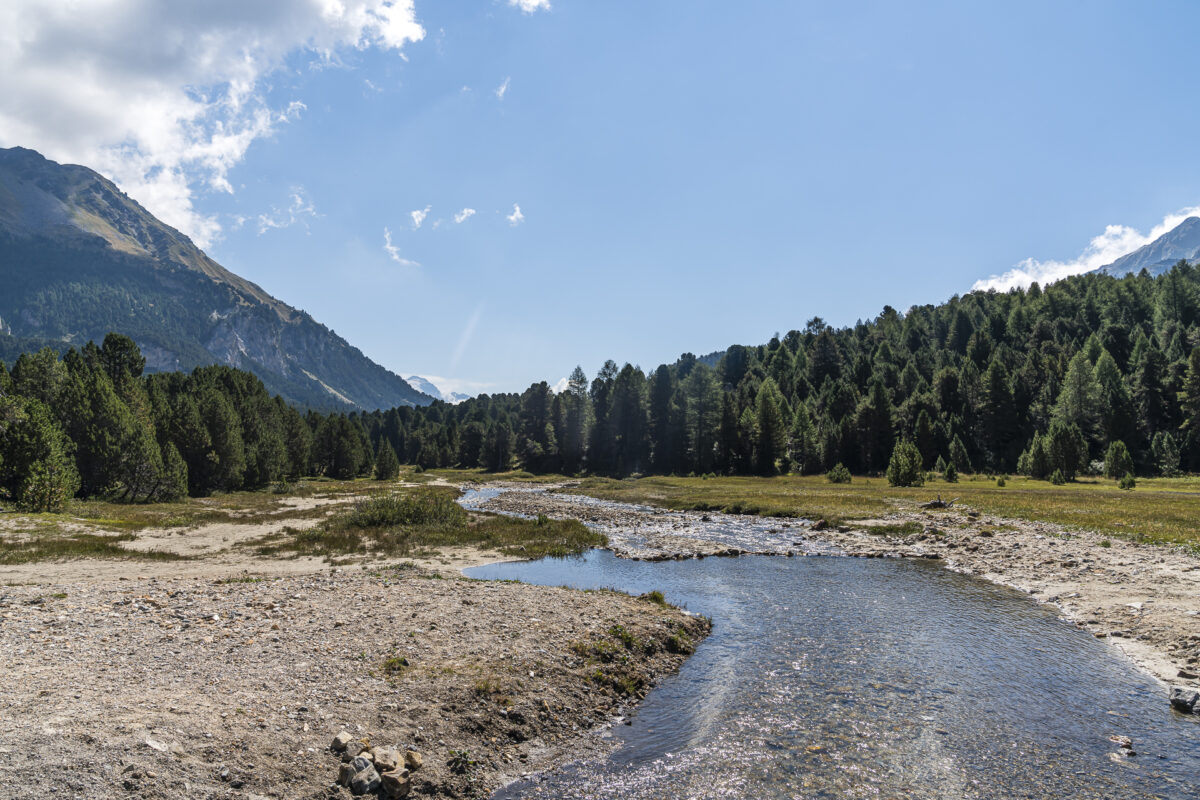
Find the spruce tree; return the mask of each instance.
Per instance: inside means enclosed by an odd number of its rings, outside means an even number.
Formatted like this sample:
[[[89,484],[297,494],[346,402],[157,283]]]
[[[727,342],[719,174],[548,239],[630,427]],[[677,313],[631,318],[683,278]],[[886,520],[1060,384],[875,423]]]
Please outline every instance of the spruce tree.
[[[393,480],[398,476],[400,469],[400,464],[394,449],[387,440],[381,440],[374,464],[374,476],[376,480]]]

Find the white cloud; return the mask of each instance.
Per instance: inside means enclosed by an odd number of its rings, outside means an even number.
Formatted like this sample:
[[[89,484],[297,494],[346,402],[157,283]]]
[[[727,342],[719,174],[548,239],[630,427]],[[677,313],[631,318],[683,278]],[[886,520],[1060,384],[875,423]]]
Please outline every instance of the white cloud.
[[[508,0],[509,7],[516,7],[528,14],[533,13],[538,10],[550,10],[551,6],[550,0]]]
[[[289,54],[307,51],[323,62],[334,62],[339,51],[374,47],[396,51],[424,37],[410,0],[277,0],[270,2],[183,4],[166,0],[114,0],[64,3],[41,0],[8,0],[0,5],[0,146],[29,146],[57,161],[85,164],[105,174],[157,216],[207,246],[221,234],[217,218],[198,212],[193,203],[196,190],[233,191],[227,175],[245,156],[250,145],[305,109],[299,100],[274,108],[265,97],[264,79],[283,68]]]
[[[511,77],[506,77],[502,83],[495,91],[495,95],[499,100],[503,100],[510,86],[511,81]]]
[[[461,224],[471,217],[476,214],[476,210],[472,208],[463,208],[461,212],[456,213],[453,218],[456,224]]]
[[[569,379],[566,377],[561,377],[556,383],[551,386],[552,391],[558,394],[565,392],[569,386]]]
[[[514,203],[513,209],[514,209],[512,214],[505,216],[511,226],[516,226],[522,223],[525,219],[525,217],[521,210],[519,205]]]
[[[393,243],[390,231],[386,226],[384,229],[384,249],[391,259],[403,266],[412,267],[420,267],[418,262],[407,259],[400,256],[398,248]]]
[[[414,230],[420,228],[431,210],[431,206],[427,205],[424,209],[414,210],[410,212],[410,214],[412,221],[412,226]]]
[[[303,187],[295,187],[291,190],[289,206],[285,209],[273,208],[270,213],[258,215],[258,234],[262,235],[269,230],[289,227],[301,221],[308,228],[307,219],[319,216],[316,212],[313,203],[307,198]],[[240,217],[234,217],[235,229],[244,224],[245,219]]]
[[[1007,272],[976,281],[971,290],[988,290],[1007,291],[1013,288],[1027,286],[1036,281],[1043,285],[1074,275],[1085,273],[1107,265],[1119,258],[1153,241],[1176,227],[1190,216],[1200,215],[1200,207],[1193,207],[1166,215],[1160,223],[1144,234],[1132,227],[1116,224],[1107,225],[1103,233],[1093,238],[1079,256],[1069,261],[1026,259]]]

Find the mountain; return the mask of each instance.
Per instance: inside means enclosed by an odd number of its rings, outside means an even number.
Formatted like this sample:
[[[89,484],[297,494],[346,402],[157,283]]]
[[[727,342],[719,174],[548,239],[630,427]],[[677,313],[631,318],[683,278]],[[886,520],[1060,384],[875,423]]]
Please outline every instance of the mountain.
[[[451,404],[456,404],[471,398],[473,396],[457,392],[446,392],[424,377],[414,375],[406,378],[407,382],[419,391],[432,397]]]
[[[1186,219],[1176,227],[1152,242],[1120,258],[1108,265],[1095,271],[1121,277],[1129,273],[1137,273],[1144,268],[1152,275],[1158,275],[1168,271],[1175,264],[1181,260],[1193,261],[1200,260],[1200,217],[1193,216]]]
[[[0,360],[11,361],[18,353],[48,345],[61,351],[116,331],[132,337],[143,351],[150,371],[188,370],[204,364],[225,364],[254,372],[271,391],[298,405],[326,409],[375,409],[428,404],[431,400],[302,311],[291,307],[211,259],[180,232],[162,223],[103,176],[83,166],[58,164],[27,148],[0,149],[0,308]]]

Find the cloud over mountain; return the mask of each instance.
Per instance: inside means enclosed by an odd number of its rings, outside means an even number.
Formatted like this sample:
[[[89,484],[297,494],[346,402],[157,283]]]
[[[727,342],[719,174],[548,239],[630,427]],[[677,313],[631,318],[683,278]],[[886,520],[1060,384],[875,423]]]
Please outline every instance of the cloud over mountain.
[[[375,48],[398,51],[425,36],[410,0],[279,0],[269,3],[180,4],[161,0],[112,0],[102,3],[47,3],[40,0],[10,0],[0,5],[0,146],[33,145],[54,160],[86,164],[104,173],[156,215],[191,236],[203,248],[220,235],[219,221],[196,210],[192,193],[199,187],[232,192],[227,175],[243,159],[251,143],[304,113],[305,105],[296,98],[279,107],[267,102],[263,84],[295,52],[309,52],[320,62],[334,62],[341,50]]]

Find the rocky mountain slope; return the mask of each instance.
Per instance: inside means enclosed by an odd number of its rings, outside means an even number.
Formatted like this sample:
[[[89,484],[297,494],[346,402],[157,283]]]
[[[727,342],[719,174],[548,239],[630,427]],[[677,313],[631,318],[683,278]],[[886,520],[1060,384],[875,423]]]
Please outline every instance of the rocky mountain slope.
[[[1151,275],[1158,275],[1167,271],[1180,260],[1195,261],[1200,259],[1200,217],[1193,216],[1186,219],[1173,229],[1152,242],[1118,259],[1111,264],[1101,267],[1096,271],[1120,277],[1132,272],[1136,274],[1143,268],[1147,269]]]
[[[226,364],[253,372],[272,390],[292,402],[309,407],[374,409],[427,404],[432,400],[377,363],[303,311],[291,307],[212,260],[181,233],[158,220],[108,180],[87,167],[56,164],[30,149],[0,149],[0,286],[0,359],[11,361],[17,353],[49,345],[61,351],[114,331],[130,335],[143,350],[149,370],[189,370],[202,364]]]

